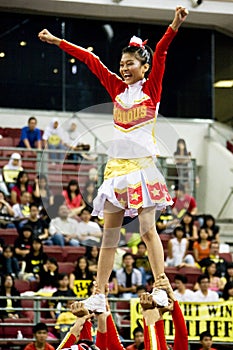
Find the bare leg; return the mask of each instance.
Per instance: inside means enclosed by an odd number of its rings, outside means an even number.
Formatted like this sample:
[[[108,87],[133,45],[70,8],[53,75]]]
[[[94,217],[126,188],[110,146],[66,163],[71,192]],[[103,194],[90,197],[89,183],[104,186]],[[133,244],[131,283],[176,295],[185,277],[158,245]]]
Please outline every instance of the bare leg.
[[[156,230],[155,221],[155,207],[150,207],[148,208],[140,208],[139,212],[140,234],[142,239],[145,243],[147,247],[149,261],[150,263],[154,279],[155,281],[159,274],[164,273],[164,253],[162,244],[158,234]]]
[[[99,256],[97,273],[97,277],[96,281],[101,293],[105,293],[105,287],[108,282],[111,273],[113,268],[116,248],[117,248],[120,236],[120,231],[122,224],[124,215],[124,211],[114,206],[110,202],[106,202],[104,210],[104,226],[103,239],[101,247]]]

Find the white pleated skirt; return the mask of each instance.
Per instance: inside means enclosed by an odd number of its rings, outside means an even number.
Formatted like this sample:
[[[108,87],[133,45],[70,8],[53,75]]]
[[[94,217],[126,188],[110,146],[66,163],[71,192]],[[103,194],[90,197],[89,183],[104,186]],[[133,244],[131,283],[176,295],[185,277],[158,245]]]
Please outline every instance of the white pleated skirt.
[[[93,210],[92,215],[95,216],[103,217],[103,213],[105,201],[107,200],[120,209],[125,210],[125,216],[135,217],[138,213],[138,209],[155,206],[157,210],[161,210],[174,203],[169,193],[163,176],[158,169],[156,165],[156,159],[152,157],[144,157],[146,158],[122,159],[110,159],[107,163],[104,175],[104,181],[98,190],[97,195],[93,202]]]

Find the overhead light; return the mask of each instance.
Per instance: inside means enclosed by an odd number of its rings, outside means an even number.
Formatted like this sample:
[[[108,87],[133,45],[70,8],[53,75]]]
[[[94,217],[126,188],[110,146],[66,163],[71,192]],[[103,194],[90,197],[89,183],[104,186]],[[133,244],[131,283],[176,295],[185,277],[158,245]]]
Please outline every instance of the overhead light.
[[[54,74],[58,74],[59,70],[58,72],[58,68],[54,68],[53,71]]]
[[[75,63],[75,58],[70,58],[69,61],[71,63]]]
[[[91,46],[90,46],[86,48],[88,49],[87,50],[91,52],[95,49]]]
[[[215,88],[232,88],[233,86],[233,80],[221,80],[217,81],[217,82],[213,84]]]
[[[5,57],[5,53],[4,52],[0,52],[0,58],[4,58]]]
[[[27,44],[27,42],[25,41],[21,41],[20,44],[20,46],[26,46]]]

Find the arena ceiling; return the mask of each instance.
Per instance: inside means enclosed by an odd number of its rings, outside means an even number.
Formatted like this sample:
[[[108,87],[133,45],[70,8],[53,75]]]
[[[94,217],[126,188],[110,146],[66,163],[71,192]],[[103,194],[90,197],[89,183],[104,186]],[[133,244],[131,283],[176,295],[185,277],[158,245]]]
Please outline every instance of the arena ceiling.
[[[37,14],[44,14],[88,18],[136,22],[166,24],[172,19],[175,7],[179,3],[186,7],[190,12],[186,22],[187,26],[212,28],[231,36],[233,36],[233,0],[213,0],[209,1],[205,0],[198,6],[193,6],[198,0],[143,0],[53,0],[0,0],[0,9],[4,11],[17,12],[25,12]]]

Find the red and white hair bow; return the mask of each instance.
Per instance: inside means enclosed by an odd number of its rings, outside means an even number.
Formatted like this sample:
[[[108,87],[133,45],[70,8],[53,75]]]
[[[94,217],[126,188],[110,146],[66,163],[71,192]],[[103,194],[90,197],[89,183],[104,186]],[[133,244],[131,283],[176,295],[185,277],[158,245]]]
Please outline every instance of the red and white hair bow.
[[[129,46],[134,46],[138,47],[145,48],[145,46],[148,40],[142,41],[143,40],[138,37],[134,36],[130,39]]]

